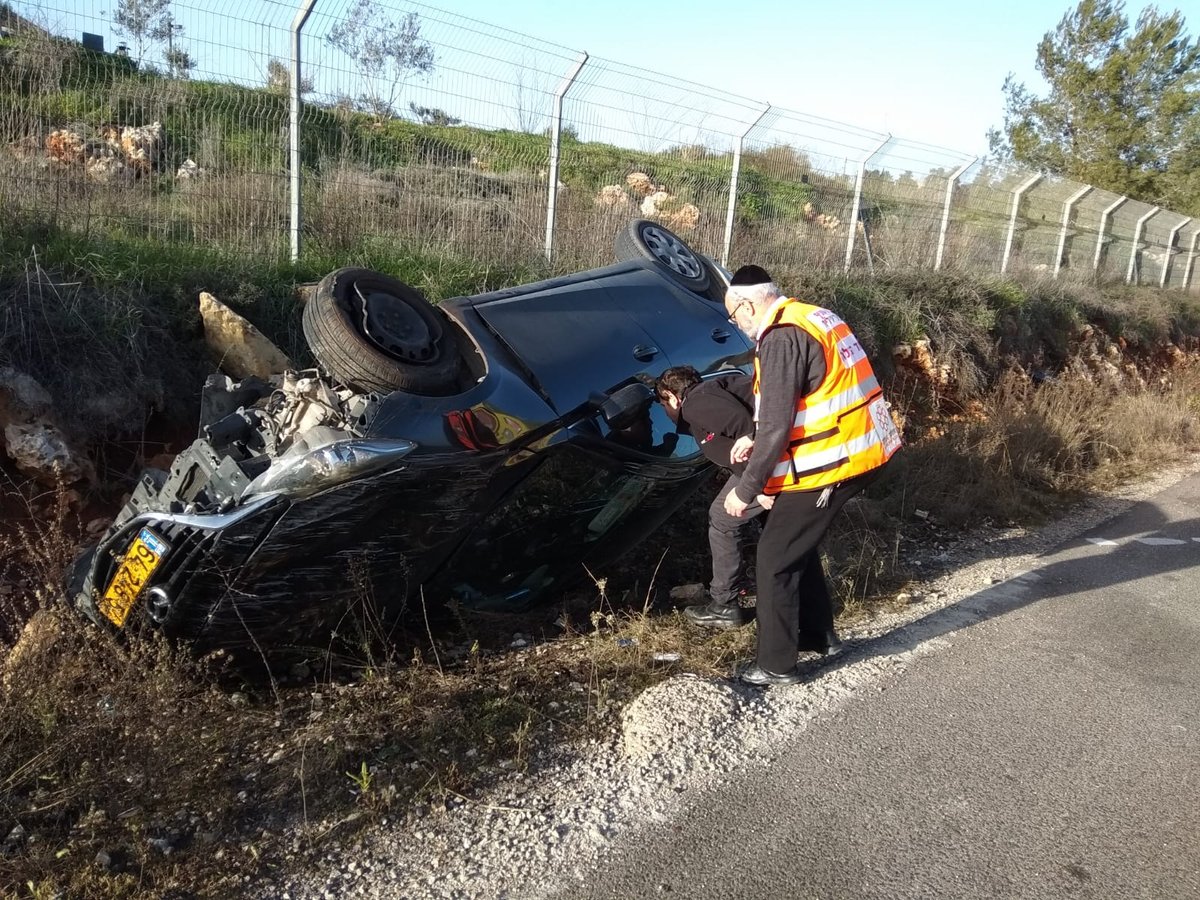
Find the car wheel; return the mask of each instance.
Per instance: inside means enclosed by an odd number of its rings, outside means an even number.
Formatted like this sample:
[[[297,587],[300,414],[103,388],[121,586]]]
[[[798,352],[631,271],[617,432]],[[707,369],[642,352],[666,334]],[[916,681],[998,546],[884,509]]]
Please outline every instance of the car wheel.
[[[711,281],[707,266],[701,256],[690,248],[682,239],[664,226],[650,220],[639,219],[634,221],[616,235],[614,246],[615,254],[618,261],[646,259],[658,264],[668,276],[687,289],[705,294]]]
[[[355,389],[384,393],[399,390],[417,394],[441,395],[456,391],[463,363],[449,325],[420,292],[401,281],[370,270],[344,267],[324,277],[305,306],[302,321],[304,335],[318,362],[329,375]]]

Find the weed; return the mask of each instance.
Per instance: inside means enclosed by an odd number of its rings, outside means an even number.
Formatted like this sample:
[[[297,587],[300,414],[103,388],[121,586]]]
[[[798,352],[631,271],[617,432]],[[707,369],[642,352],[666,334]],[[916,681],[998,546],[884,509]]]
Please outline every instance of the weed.
[[[373,776],[366,762],[362,761],[359,772],[347,772],[346,775],[351,781],[360,800],[364,800],[370,797],[373,780]]]

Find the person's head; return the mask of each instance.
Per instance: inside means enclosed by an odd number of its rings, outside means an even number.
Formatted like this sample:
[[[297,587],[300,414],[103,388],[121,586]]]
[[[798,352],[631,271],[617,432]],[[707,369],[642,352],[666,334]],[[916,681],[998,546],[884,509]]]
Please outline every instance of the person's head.
[[[749,337],[754,338],[757,334],[758,324],[762,314],[783,293],[766,270],[756,265],[746,265],[739,268],[733,275],[725,296],[725,305],[730,321]]]
[[[676,420],[685,395],[690,388],[701,381],[700,373],[693,366],[683,365],[666,369],[655,381],[655,390],[658,400],[664,407],[672,420]]]

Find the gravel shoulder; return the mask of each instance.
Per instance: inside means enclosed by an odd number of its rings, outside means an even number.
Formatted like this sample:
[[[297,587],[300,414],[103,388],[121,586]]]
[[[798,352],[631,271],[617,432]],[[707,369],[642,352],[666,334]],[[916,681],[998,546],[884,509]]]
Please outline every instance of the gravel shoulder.
[[[352,844],[328,843],[317,864],[279,876],[257,896],[277,898],[536,898],[572,895],[572,885],[585,881],[617,834],[659,840],[696,794],[725,781],[726,776],[789,733],[801,730],[866,692],[886,689],[917,656],[938,651],[940,636],[979,619],[979,610],[961,602],[1034,568],[1041,554],[1097,526],[1200,469],[1200,455],[1183,464],[1080,503],[1056,521],[1038,529],[984,528],[944,540],[919,543],[905,562],[928,577],[910,586],[892,608],[842,626],[849,650],[831,663],[811,662],[811,679],[794,688],[756,691],[729,681],[680,674],[641,693],[623,712],[610,735],[582,746],[555,748],[478,799],[413,810],[401,819],[387,820]]]

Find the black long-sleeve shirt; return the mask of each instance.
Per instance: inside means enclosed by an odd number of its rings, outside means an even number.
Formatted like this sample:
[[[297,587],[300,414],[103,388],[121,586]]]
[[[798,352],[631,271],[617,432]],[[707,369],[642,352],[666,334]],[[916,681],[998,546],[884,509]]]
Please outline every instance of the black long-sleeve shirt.
[[[753,450],[735,492],[740,500],[749,504],[762,492],[775,467],[783,456],[795,418],[797,397],[811,394],[826,377],[827,369],[821,345],[802,329],[791,325],[780,325],[771,329],[759,343],[757,353],[759,364],[759,410]]]
[[[736,439],[754,434],[752,379],[740,371],[704,381],[692,386],[684,395],[680,411],[680,430],[692,435],[706,456],[718,466],[740,474],[746,464],[731,464],[730,451]]]

